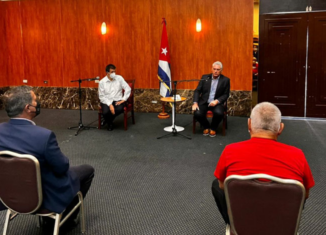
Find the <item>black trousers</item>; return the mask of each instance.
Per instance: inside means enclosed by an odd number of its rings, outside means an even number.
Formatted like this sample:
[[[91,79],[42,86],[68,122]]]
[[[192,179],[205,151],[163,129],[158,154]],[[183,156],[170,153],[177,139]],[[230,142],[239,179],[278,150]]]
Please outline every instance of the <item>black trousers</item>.
[[[218,179],[215,179],[212,184],[212,192],[215,199],[216,204],[226,224],[230,224],[229,220],[229,216],[228,216],[226,200],[224,190],[220,189]]]
[[[100,103],[102,110],[103,116],[105,120],[109,127],[113,122],[116,117],[122,113],[123,113],[125,105],[125,102],[119,105],[116,105],[116,101],[115,101],[111,104],[113,104],[115,110],[115,114],[112,114],[108,105],[101,103]]]
[[[194,116],[199,123],[205,128],[203,129],[212,129],[210,130],[216,131],[220,122],[222,121],[224,113],[224,107],[221,103],[213,107],[208,107],[208,103],[206,103],[202,105],[199,105],[199,110],[197,110],[194,112]],[[211,124],[209,122],[207,119],[206,115],[208,110],[212,111],[213,112],[213,116]]]
[[[80,181],[80,190],[83,196],[84,199],[91,185],[92,181],[94,177],[94,168],[89,165],[85,164],[83,165],[75,166],[71,166],[70,169],[72,171],[76,174]],[[77,195],[73,200],[67,207],[64,213],[63,214],[63,219],[68,213],[78,202],[79,200]],[[74,220],[77,216],[79,212],[78,208],[71,216],[68,220]]]

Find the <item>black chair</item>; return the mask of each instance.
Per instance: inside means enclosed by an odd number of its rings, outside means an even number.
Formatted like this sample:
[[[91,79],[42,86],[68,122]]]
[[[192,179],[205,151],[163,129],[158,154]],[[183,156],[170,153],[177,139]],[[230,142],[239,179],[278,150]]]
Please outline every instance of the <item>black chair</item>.
[[[60,226],[65,222],[78,207],[80,207],[81,231],[85,233],[85,222],[83,202],[83,197],[80,191],[77,193],[79,201],[73,209],[61,221],[63,212],[60,214],[53,212],[41,207],[43,199],[40,166],[38,160],[34,156],[27,154],[20,154],[9,151],[0,151],[0,198],[3,204],[8,208],[3,231],[3,235],[7,234],[9,222],[19,214],[33,214],[39,217],[49,217],[55,220],[54,231],[53,235],[58,235]]]

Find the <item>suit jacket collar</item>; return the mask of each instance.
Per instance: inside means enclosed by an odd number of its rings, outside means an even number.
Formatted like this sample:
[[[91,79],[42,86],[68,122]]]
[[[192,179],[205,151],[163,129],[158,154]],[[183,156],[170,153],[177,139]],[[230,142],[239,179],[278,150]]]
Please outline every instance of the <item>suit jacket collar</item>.
[[[11,118],[9,121],[10,124],[15,125],[36,125],[33,121],[28,119],[22,118]]]
[[[222,85],[223,75],[221,74],[219,78],[219,80],[216,90],[215,95],[215,97],[218,90],[219,90]]]

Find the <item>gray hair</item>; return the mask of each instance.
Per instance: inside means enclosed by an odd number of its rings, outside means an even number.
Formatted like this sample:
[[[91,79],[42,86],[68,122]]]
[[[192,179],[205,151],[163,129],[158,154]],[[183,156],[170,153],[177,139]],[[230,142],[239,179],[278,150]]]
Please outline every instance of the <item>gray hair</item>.
[[[221,62],[219,61],[217,61],[213,63],[212,66],[212,67],[216,65],[219,65],[221,69],[221,72],[223,70],[223,66]]]
[[[6,94],[4,98],[5,109],[7,113],[7,114],[10,118],[19,116],[23,111],[26,105],[27,104],[31,104],[32,102],[32,96],[31,94],[32,88],[28,86],[18,86],[20,87],[15,87],[9,90]]]
[[[280,128],[281,118],[281,113],[278,107],[271,103],[267,102],[263,102],[258,104],[252,109],[251,116],[250,115],[251,121],[251,129],[254,131],[270,131],[277,134]]]

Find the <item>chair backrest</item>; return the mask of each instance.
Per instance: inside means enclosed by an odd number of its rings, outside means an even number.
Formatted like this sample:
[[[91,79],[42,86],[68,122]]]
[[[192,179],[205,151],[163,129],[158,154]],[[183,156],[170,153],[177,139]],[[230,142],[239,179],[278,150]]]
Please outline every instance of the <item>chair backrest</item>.
[[[9,151],[0,151],[0,198],[3,204],[8,208],[19,213],[32,213],[36,211],[41,205],[43,200],[42,195],[41,176],[39,162],[34,156],[26,154],[20,154]]]
[[[134,104],[134,88],[135,80],[125,80],[128,85],[130,86],[131,90],[131,91],[130,95],[127,101],[129,104]]]
[[[233,175],[228,177],[225,181],[225,192],[232,234],[248,235],[246,234],[283,235],[296,234],[299,227],[300,218],[305,196],[305,188],[301,183],[295,180],[282,179],[264,174],[256,174],[245,176]]]

